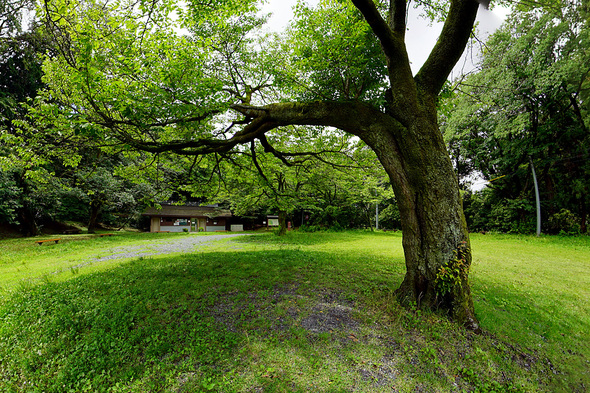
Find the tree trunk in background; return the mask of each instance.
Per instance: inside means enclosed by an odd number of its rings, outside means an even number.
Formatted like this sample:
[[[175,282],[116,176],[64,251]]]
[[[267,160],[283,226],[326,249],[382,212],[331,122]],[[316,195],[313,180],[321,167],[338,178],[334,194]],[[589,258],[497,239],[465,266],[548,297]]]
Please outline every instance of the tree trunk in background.
[[[101,208],[102,208],[102,204],[99,200],[95,199],[94,198],[91,202],[90,207],[90,216],[88,226],[88,233],[92,234],[96,232],[97,223]]]
[[[371,231],[372,233],[374,230],[370,212],[370,206],[367,206],[364,210],[367,228],[369,228]]]
[[[287,225],[286,221],[287,217],[287,213],[283,210],[280,210],[278,215],[279,225],[278,235],[281,236],[285,235],[287,231]]]
[[[588,230],[587,225],[587,212],[585,200],[584,198],[585,196],[584,194],[582,199],[581,200],[580,205],[580,209],[581,215],[580,213],[581,218],[580,227],[580,231],[582,234],[586,234]]]
[[[21,233],[28,237],[32,236],[36,236],[40,234],[40,230],[37,224],[34,209],[30,201],[30,195],[31,191],[26,178],[26,170],[21,172],[15,172],[14,178],[18,187],[22,188],[22,193],[20,197],[21,201],[21,206],[18,210],[18,216]]]
[[[36,236],[40,234],[40,230],[37,224],[35,219],[35,215],[31,207],[29,202],[25,200],[22,205],[23,205],[18,214],[19,219],[20,223],[20,229],[23,234],[28,237],[31,236]]]

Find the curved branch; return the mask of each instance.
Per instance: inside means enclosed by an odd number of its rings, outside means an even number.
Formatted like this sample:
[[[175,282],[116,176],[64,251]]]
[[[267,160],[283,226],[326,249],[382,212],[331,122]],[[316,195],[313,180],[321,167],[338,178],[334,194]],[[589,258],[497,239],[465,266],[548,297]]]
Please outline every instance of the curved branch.
[[[402,163],[403,150],[399,146],[400,141],[406,137],[406,129],[394,118],[366,104],[358,102],[325,102],[317,101],[305,103],[281,103],[258,107],[239,105],[232,106],[233,109],[256,120],[265,119],[274,122],[275,126],[290,125],[317,125],[334,127],[359,137],[376,153],[380,161],[387,170],[393,183],[401,184],[406,176],[407,168]]]
[[[301,103],[294,102],[288,103],[277,103],[259,107],[244,105],[231,105],[232,109],[255,120],[250,125],[256,120],[263,120],[276,123],[275,127],[289,125],[313,125],[334,127],[362,138],[377,124],[384,122],[391,124],[395,122],[393,118],[367,104],[360,102],[313,101]]]
[[[224,153],[228,152],[238,145],[248,143],[264,133],[276,128],[276,123],[264,118],[257,118],[238,132],[228,139],[212,139],[184,140],[168,142],[152,142],[136,139],[124,132],[118,133],[118,139],[127,144],[137,149],[153,153],[159,153],[171,151],[187,156],[217,153]]]
[[[392,0],[390,11],[390,15],[391,25],[384,20],[373,0],[351,0],[355,6],[363,15],[365,19],[380,42],[384,53],[388,61],[388,67],[391,81],[394,85],[397,80],[411,80],[412,76],[409,59],[404,41],[405,33],[405,20],[406,14],[405,1],[397,0]]]
[[[269,186],[276,195],[277,193],[272,183],[269,180],[263,170],[258,161],[255,146],[255,142],[251,140],[250,145],[251,155],[252,161],[259,174],[268,187]]]
[[[362,14],[374,33],[381,43],[384,51],[387,57],[396,57],[400,54],[395,50],[399,49],[399,39],[386,21],[382,17],[373,0],[352,0],[352,2],[355,6]]]
[[[331,154],[340,154],[351,159],[353,159],[341,150],[325,150],[314,152],[310,151],[302,152],[288,152],[276,150],[269,142],[265,135],[261,135],[259,138],[260,142],[263,147],[265,152],[270,153],[281,161],[285,165],[291,167],[299,164],[303,164],[311,158],[318,160],[318,161],[336,168],[344,168],[348,169],[353,168],[362,168],[361,166],[343,165],[334,163],[322,157],[322,155]],[[303,159],[294,161],[289,161],[286,157],[303,157]]]
[[[274,155],[296,156],[300,153],[286,153],[277,151],[265,141],[264,134],[280,126],[293,125],[310,125],[334,127],[353,135],[357,136],[373,149],[390,175],[399,178],[404,176],[405,170],[401,162],[402,151],[396,146],[398,141],[405,137],[405,128],[392,117],[369,105],[359,102],[329,102],[316,101],[303,103],[279,103],[258,107],[233,104],[232,109],[245,115],[251,121],[229,139],[204,138],[195,140],[182,140],[167,142],[145,141],[131,135],[123,129],[113,128],[118,132],[117,139],[131,147],[153,153],[159,153],[171,151],[181,155],[190,156],[215,153],[220,154],[228,153],[237,146],[249,143],[257,139]]]
[[[416,83],[423,91],[434,96],[438,95],[451,71],[460,58],[464,51],[473,28],[479,5],[478,0],[452,0],[449,12],[441,33],[435,46],[431,52],[427,60],[415,77]]]

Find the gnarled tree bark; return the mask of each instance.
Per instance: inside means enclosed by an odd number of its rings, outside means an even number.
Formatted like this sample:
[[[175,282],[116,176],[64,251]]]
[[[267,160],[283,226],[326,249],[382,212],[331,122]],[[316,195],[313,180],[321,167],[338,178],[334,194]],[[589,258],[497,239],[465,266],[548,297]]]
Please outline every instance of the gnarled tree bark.
[[[357,102],[313,102],[309,103],[285,103],[256,107],[237,105],[233,109],[258,120],[257,124],[262,124],[279,126],[288,124],[333,126],[357,136],[373,149],[389,176],[398,201],[402,221],[403,241],[407,272],[397,294],[403,302],[415,302],[419,307],[448,310],[452,317],[474,330],[478,330],[467,277],[471,259],[468,233],[462,209],[457,180],[441,134],[431,111],[415,120],[408,128],[390,115],[368,105]],[[437,276],[443,267],[457,258],[459,252],[464,260],[463,267],[467,270],[454,280],[451,293],[444,293],[437,286]]]

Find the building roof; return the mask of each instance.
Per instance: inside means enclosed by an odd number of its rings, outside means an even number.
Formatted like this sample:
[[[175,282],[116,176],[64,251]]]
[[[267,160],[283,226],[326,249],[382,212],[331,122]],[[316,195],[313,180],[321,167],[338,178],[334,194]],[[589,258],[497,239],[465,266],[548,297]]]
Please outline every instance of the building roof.
[[[150,207],[141,215],[150,216],[181,217],[184,218],[196,217],[221,218],[228,218],[232,216],[231,212],[229,210],[216,207],[204,206],[188,206],[166,205],[162,205],[160,209],[154,207]]]

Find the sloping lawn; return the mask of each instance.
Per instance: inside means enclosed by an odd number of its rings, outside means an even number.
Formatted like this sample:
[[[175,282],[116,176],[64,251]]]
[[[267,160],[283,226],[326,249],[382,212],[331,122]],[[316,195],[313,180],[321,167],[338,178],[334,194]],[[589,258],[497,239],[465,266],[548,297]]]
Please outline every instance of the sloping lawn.
[[[494,235],[473,235],[474,262],[471,275],[476,311],[485,333],[477,336],[434,314],[399,308],[392,294],[403,278],[404,267],[400,233],[345,232],[341,233],[294,233],[281,238],[268,234],[219,241],[189,253],[87,263],[120,246],[145,245],[147,235],[131,234],[108,238],[87,238],[50,246],[37,246],[28,239],[0,241],[0,270],[0,391],[29,392],[100,391],[109,392],[198,391],[357,392],[542,391],[585,392],[589,385],[589,321],[590,238],[541,238]],[[181,235],[154,235],[146,241],[174,239]]]

